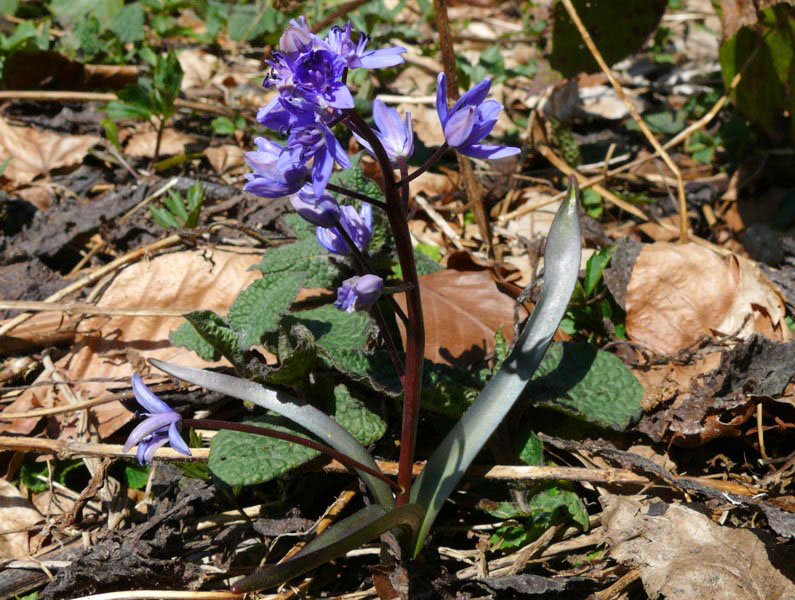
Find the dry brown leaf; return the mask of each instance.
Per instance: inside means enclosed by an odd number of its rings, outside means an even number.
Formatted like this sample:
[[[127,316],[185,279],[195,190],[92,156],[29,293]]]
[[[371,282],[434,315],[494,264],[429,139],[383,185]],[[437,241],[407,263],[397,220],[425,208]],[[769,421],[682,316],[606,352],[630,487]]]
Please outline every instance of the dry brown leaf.
[[[663,511],[650,512],[650,507],[636,500],[606,494],[601,500],[605,508],[602,518],[611,557],[620,562],[630,564],[639,569],[644,588],[649,598],[663,597],[667,600],[688,600],[708,598],[714,600],[791,600],[795,595],[792,549],[780,544],[771,536],[746,529],[736,529],[718,525],[702,514],[684,506],[672,504],[663,506]]]
[[[224,145],[217,147],[208,147],[203,152],[204,156],[206,157],[217,174],[222,174],[234,168],[244,165],[244,151],[239,146],[233,145]]]
[[[642,405],[644,412],[648,412],[665,402],[675,398],[681,394],[689,392],[694,378],[708,373],[720,367],[722,352],[718,351],[697,356],[689,363],[684,365],[673,362],[667,362],[663,364],[654,364],[640,368],[633,369],[633,373],[643,386],[643,396]]]
[[[494,350],[494,335],[501,325],[507,341],[513,340],[513,300],[498,290],[490,274],[485,271],[462,272],[447,269],[419,277],[425,321],[426,343],[426,357],[435,362],[447,363],[463,368],[482,359]],[[405,311],[405,302],[401,294],[395,298]]]
[[[178,60],[184,73],[181,88],[184,91],[194,88],[202,88],[207,86],[210,82],[218,67],[219,61],[218,57],[198,49],[184,49],[178,56]]]
[[[643,247],[634,266],[627,289],[626,302],[627,314],[626,318],[627,334],[632,340],[659,354],[673,354],[690,346],[702,336],[738,334],[741,340],[756,331],[778,341],[786,341],[790,336],[784,320],[785,309],[781,293],[751,262],[732,255],[724,259],[709,249],[693,244],[678,245],[660,242]]]
[[[0,479],[0,531],[16,531],[21,529],[24,531],[0,535],[0,558],[22,560],[29,559],[28,532],[23,530],[32,527],[42,520],[42,516],[30,502],[20,494],[16,487],[3,479]]]
[[[215,249],[186,251],[167,254],[134,264],[120,272],[98,302],[99,306],[122,308],[173,309],[209,309],[225,314],[240,291],[259,276],[248,269],[261,261],[261,252],[252,251]],[[77,340],[71,352],[55,364],[69,380],[97,377],[128,377],[134,372],[130,360],[158,358],[196,367],[209,365],[190,350],[172,347],[168,334],[184,322],[182,317],[119,317],[92,317],[81,322]],[[25,411],[33,407],[63,405],[68,402],[61,392],[48,387],[34,387],[26,391],[4,410],[13,413]],[[120,403],[114,402],[91,409],[100,437],[106,437],[125,424],[132,416]],[[88,383],[74,385],[73,389],[85,400],[98,398],[106,393],[107,384]],[[38,419],[21,419],[0,424],[0,431],[27,434],[38,424]],[[67,429],[76,417],[70,413],[59,419]]]
[[[720,0],[720,12],[723,40],[727,40],[735,35],[740,28],[744,26],[753,26],[759,21],[762,11],[776,4],[786,4],[795,5],[795,0]]]
[[[147,131],[134,134],[129,139],[125,147],[125,153],[131,156],[140,157],[153,157],[155,151],[157,135],[156,131]],[[159,153],[160,157],[164,156],[184,154],[186,145],[195,142],[194,138],[186,134],[171,128],[166,128],[163,132]]]
[[[87,135],[63,135],[50,131],[38,130],[32,127],[18,127],[10,125],[0,116],[0,163],[11,158],[3,173],[4,177],[18,184],[29,183],[39,176],[61,167],[70,167],[80,164],[90,148],[99,141],[99,137]]]

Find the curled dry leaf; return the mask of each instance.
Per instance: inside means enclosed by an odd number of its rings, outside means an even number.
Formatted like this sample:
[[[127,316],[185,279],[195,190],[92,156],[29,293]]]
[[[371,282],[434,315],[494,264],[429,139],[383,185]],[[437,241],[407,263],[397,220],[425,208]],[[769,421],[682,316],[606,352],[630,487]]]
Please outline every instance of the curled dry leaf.
[[[660,354],[674,354],[690,346],[702,336],[731,335],[744,339],[754,333],[761,333],[777,341],[786,341],[789,337],[789,330],[784,322],[785,308],[781,293],[753,263],[734,255],[724,259],[709,249],[693,244],[677,245],[666,243],[656,243],[643,247],[635,263],[626,293],[626,318],[627,334],[631,339]]]
[[[513,338],[513,323],[514,301],[508,296],[499,291],[490,274],[485,271],[462,272],[446,269],[419,277],[425,320],[426,344],[426,358],[432,361],[445,363],[464,368],[482,359],[494,350],[494,336],[500,326],[506,339],[510,342]],[[405,302],[402,295],[397,295],[396,300],[405,311]],[[522,317],[526,316],[526,311],[522,311]],[[401,334],[405,337],[405,332],[401,329]]]
[[[159,309],[212,310],[225,314],[239,292],[257,278],[257,274],[248,270],[262,259],[260,252],[215,249],[186,251],[167,254],[134,264],[120,272],[98,302],[99,306],[119,308],[149,309],[155,312]],[[56,366],[68,380],[115,377],[124,378],[132,375],[135,363],[140,366],[147,358],[157,358],[195,367],[209,366],[191,351],[171,346],[169,332],[176,329],[184,322],[183,317],[99,316],[85,319],[81,322],[76,342],[71,352],[57,362]],[[56,406],[69,404],[63,392],[49,387],[34,387],[27,390],[3,412],[16,413],[45,406]],[[107,437],[125,424],[132,416],[118,401],[90,409],[100,437]],[[71,386],[82,400],[93,400],[106,394],[107,383],[83,383]],[[28,434],[35,426],[38,418],[16,420],[0,424],[0,431]],[[58,419],[67,430],[75,418],[74,414],[67,413]],[[44,379],[50,380],[52,374],[45,374]]]
[[[140,157],[153,157],[155,151],[157,136],[156,131],[147,131],[133,134],[129,139],[125,147],[125,153],[131,156]],[[185,154],[186,145],[195,142],[194,138],[175,129],[167,128],[163,132],[159,153],[160,157],[171,155]]]
[[[37,177],[58,168],[75,166],[81,163],[89,149],[99,141],[99,137],[87,135],[63,135],[50,131],[44,131],[29,127],[18,127],[10,125],[0,116],[0,164],[10,158],[10,160],[3,173],[4,177],[18,184],[30,183]]]
[[[244,165],[244,153],[243,149],[235,145],[224,145],[217,147],[209,147],[204,150],[203,154],[207,159],[217,174],[223,174],[230,170]]]
[[[42,520],[42,516],[30,502],[10,483],[0,478],[0,528],[3,532],[10,531],[15,533],[4,534],[0,536],[0,558],[23,560],[29,558],[28,533],[25,529],[34,526]]]
[[[664,597],[668,600],[689,600],[697,598],[710,598],[714,600],[783,600],[795,597],[793,551],[765,533],[717,525],[701,513],[680,505],[657,503],[650,506],[633,499],[604,495],[601,500],[605,508],[602,518],[611,557],[620,562],[630,564],[639,569],[644,588],[650,598]]]

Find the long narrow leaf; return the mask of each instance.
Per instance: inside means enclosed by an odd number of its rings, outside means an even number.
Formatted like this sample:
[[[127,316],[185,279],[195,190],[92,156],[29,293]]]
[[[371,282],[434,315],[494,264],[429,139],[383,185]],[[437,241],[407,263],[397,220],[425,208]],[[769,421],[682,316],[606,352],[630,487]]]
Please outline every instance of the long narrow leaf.
[[[250,402],[284,416],[318,437],[321,441],[353,459],[375,470],[380,470],[369,452],[346,430],[327,415],[313,406],[284,392],[273,390],[247,380],[219,373],[177,365],[151,358],[151,363],[159,369],[177,378],[210,390]],[[391,490],[387,484],[373,476],[363,472],[358,472],[359,476],[365,481],[378,502],[386,508],[391,508],[394,502]]]
[[[407,504],[389,511],[378,505],[372,505],[341,521],[311,542],[292,558],[284,562],[266,567],[233,585],[232,590],[237,593],[245,593],[273,586],[294,578],[374,539],[383,533],[397,527],[407,527],[414,531],[418,528],[425,512],[420,506]]]
[[[411,501],[426,508],[426,514],[414,542],[414,555],[418,553],[427,534],[443,503],[452,492],[475,457],[517,400],[540,362],[564,314],[577,280],[581,254],[581,245],[578,212],[578,190],[576,182],[572,181],[569,191],[554,220],[546,243],[544,284],[538,304],[511,352],[498,371],[482,391],[476,400],[435,451],[412,487]]]

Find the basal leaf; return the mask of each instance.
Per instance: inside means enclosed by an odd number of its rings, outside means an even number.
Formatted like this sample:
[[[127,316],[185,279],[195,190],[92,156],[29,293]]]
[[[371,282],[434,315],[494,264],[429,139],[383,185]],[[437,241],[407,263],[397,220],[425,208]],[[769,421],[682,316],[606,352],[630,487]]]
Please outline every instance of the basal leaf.
[[[277,274],[266,274],[240,293],[230,309],[228,316],[229,323],[239,335],[241,349],[246,350],[252,346],[260,343],[265,334],[278,328],[279,320],[289,309],[306,278],[303,272],[286,272]]]
[[[220,351],[207,341],[196,329],[190,322],[185,322],[180,327],[169,334],[169,339],[174,346],[186,348],[193,351],[206,361],[218,361],[221,357]]]
[[[368,446],[382,438],[386,431],[386,423],[374,412],[361,401],[353,397],[345,385],[337,385],[334,389],[334,401],[335,407],[333,415],[338,422],[355,437],[358,442],[364,446]]]
[[[340,310],[330,303],[317,308],[291,313],[282,320],[287,326],[291,326],[295,323],[299,323],[311,331],[314,336],[316,345],[326,349],[364,350],[372,338],[375,331],[375,327],[372,317],[366,312],[358,312],[350,313]]]
[[[632,373],[617,356],[597,349],[589,344],[562,343],[551,345],[538,368],[534,377],[525,389],[524,397],[530,402],[562,411],[600,426],[623,430],[641,414],[642,387]]]
[[[244,354],[240,347],[239,336],[228,324],[223,318],[211,311],[194,311],[184,316],[202,338],[207,342],[234,365],[242,365],[245,361]]]
[[[266,252],[258,269],[266,275],[284,274],[294,272],[304,273],[303,287],[313,288],[332,287],[339,277],[339,269],[330,259],[329,254],[320,246],[316,240],[312,237],[290,244],[271,249]]]
[[[227,430],[221,430],[212,438],[210,452],[209,467],[213,475],[226,484],[233,486],[247,486],[269,481],[317,457],[320,452],[298,444],[254,434],[250,434]],[[287,419],[272,413],[244,422],[248,424],[270,428],[307,437],[304,431],[294,425]]]

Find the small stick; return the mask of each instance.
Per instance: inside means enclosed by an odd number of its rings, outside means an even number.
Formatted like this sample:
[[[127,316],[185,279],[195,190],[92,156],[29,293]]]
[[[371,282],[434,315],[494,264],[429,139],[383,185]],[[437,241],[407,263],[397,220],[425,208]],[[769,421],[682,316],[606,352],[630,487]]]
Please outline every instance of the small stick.
[[[688,239],[687,207],[683,181],[681,171],[644,122],[634,105],[627,97],[623,89],[604,60],[580,18],[571,0],[561,0],[570,17],[579,31],[587,47],[626,106],[635,121],[642,132],[668,167],[676,176],[679,202],[680,227],[679,234],[681,243],[686,243]]]
[[[136,590],[132,591],[123,591],[103,593],[79,597],[74,600],[222,600],[243,599],[246,594],[240,594],[224,591],[184,591],[174,590],[170,591],[166,590]],[[274,599],[275,595],[269,596],[262,596],[261,599],[269,598]]]
[[[71,412],[104,404],[118,400],[119,398],[115,396],[108,396],[110,397],[101,398],[57,407],[36,409],[19,413],[0,413],[0,421],[37,417]]]
[[[182,316],[194,309],[140,309],[124,308],[102,307],[85,303],[57,303],[41,301],[22,301],[0,300],[0,310],[23,310],[33,312],[61,312],[72,315],[76,314],[87,315],[116,316],[157,317]]]
[[[129,263],[134,261],[147,254],[176,244],[182,239],[179,235],[172,235],[163,239],[130,252],[97,269],[81,279],[46,298],[45,302],[57,302],[66,296],[97,281],[106,275]],[[34,313],[26,312],[11,319],[0,327],[0,336],[6,335],[12,330],[32,317]]]
[[[428,215],[432,220],[451,241],[456,248],[460,250],[464,248],[460,241],[461,237],[457,234],[443,218],[421,195],[415,195],[415,201]]]
[[[0,92],[0,100],[25,100],[63,102],[70,101],[83,102],[107,102],[118,100],[117,94],[109,93],[67,91],[36,91],[6,90]],[[231,117],[235,117],[238,111],[224,107],[201,102],[176,99],[174,105],[178,107]]]
[[[763,460],[767,461],[770,458],[767,454],[764,442],[763,421],[763,406],[762,402],[758,402],[756,409],[757,429],[758,440],[760,448],[760,454]]]

